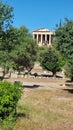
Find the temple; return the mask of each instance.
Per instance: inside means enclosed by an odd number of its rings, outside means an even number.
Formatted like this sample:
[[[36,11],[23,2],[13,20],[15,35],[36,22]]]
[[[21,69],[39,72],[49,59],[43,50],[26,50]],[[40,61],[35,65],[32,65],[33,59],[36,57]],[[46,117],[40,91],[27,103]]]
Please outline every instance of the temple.
[[[55,34],[55,31],[51,31],[45,28],[40,28],[42,29],[34,30],[33,33],[33,38],[36,39],[39,46],[48,46],[52,45],[53,41],[53,38]]]

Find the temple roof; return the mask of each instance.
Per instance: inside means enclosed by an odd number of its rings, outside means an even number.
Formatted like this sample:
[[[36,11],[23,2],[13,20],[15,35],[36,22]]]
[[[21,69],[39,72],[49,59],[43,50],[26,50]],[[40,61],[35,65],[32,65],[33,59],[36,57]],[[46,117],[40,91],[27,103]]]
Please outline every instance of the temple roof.
[[[41,28],[33,31],[34,32],[49,32],[51,31],[46,28]]]

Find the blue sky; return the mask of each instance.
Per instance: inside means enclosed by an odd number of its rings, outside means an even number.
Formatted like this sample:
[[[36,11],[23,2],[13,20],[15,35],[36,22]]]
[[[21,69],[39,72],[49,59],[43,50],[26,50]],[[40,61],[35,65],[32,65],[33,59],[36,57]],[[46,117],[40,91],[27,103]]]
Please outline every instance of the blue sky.
[[[50,30],[55,30],[56,26],[56,24],[58,24],[60,20],[60,18],[63,22],[65,17],[66,17],[70,19],[73,19],[73,0],[1,0],[4,2],[8,1],[7,2],[10,6],[14,7],[14,21],[13,26],[18,27],[22,26],[22,25],[26,26],[29,30],[31,32],[36,29],[42,28],[45,27],[43,28],[48,28]]]

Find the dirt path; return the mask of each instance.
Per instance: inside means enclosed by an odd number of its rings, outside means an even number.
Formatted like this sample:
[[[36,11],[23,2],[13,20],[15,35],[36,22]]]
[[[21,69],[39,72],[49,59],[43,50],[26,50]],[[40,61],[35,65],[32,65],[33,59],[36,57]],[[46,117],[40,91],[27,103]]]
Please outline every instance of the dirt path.
[[[27,88],[32,88],[45,89],[67,89],[67,86],[65,85],[66,83],[66,79],[54,78],[34,78],[30,77],[32,78],[13,78],[7,79],[7,81],[12,82],[17,81],[21,81],[23,85]]]

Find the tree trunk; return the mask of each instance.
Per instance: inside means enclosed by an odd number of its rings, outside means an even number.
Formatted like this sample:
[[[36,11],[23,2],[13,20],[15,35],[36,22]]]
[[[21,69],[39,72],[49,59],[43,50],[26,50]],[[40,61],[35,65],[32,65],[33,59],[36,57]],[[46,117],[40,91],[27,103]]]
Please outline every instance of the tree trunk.
[[[1,77],[1,81],[4,79],[5,75],[5,68],[3,71],[3,76]]]
[[[56,77],[56,72],[51,72],[54,74],[51,76]]]
[[[73,75],[71,78],[71,82],[73,82]]]
[[[11,78],[11,73],[10,71],[9,78]]]

